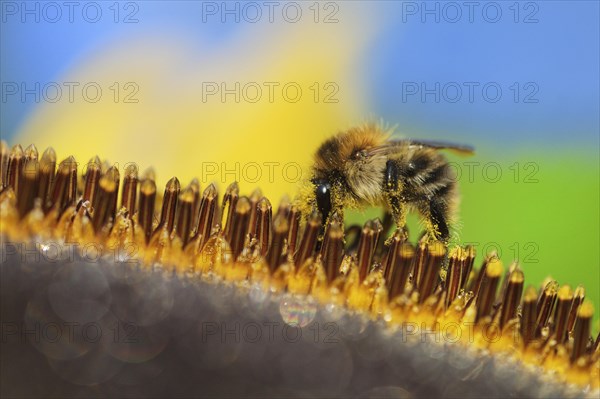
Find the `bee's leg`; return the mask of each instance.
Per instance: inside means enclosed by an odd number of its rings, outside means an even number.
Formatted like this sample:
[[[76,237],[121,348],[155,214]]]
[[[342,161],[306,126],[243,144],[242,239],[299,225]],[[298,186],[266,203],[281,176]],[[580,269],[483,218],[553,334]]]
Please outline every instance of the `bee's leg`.
[[[332,204],[331,192],[332,188],[329,182],[330,181],[314,179],[313,183],[315,186],[315,200],[318,211],[321,213],[322,219],[322,229],[324,229],[327,221],[331,212],[333,207]]]
[[[330,220],[330,216],[337,210],[332,203],[332,193],[331,195],[332,188],[329,181],[321,179],[313,179],[312,182],[315,188],[314,195],[315,193],[315,204],[317,209],[321,215],[322,219],[320,228],[318,233],[317,246],[317,250],[318,252],[321,248],[328,221]],[[343,218],[343,210],[339,209],[339,215]]]
[[[392,160],[388,160],[386,164],[386,168],[384,176],[384,184],[383,191],[390,209],[392,218],[398,228],[403,228],[406,223],[406,209],[403,205],[401,199],[401,190],[399,182],[399,175],[400,175],[398,166],[396,162]]]
[[[345,249],[347,253],[352,253],[357,251],[360,239],[360,235],[362,231],[362,227],[358,224],[354,224],[345,229],[344,235],[346,242]]]
[[[384,247],[387,242],[386,237],[393,237],[390,233],[391,230],[394,225],[394,217],[390,211],[386,210],[383,215],[382,222],[382,229],[381,233],[380,238],[377,243],[375,250],[375,257],[380,258],[382,257],[384,251]]]
[[[432,229],[435,238],[445,243],[449,242],[448,241],[449,235],[449,229],[447,221],[448,219],[448,208],[447,204],[443,200],[438,197],[434,197],[429,200],[428,211]]]
[[[385,210],[383,215],[382,222],[382,232],[383,236],[388,236],[389,233],[395,223],[394,217],[390,211],[386,210]]]
[[[402,201],[397,197],[391,198],[390,204],[392,211],[392,216],[397,228],[400,229],[404,229],[406,225],[407,211],[406,207],[402,205]]]
[[[384,177],[383,193],[387,203],[388,209],[384,215],[383,222],[383,231],[388,238],[385,240],[381,239],[375,253],[381,255],[383,252],[383,245],[389,245],[393,237],[393,234],[388,234],[394,225],[396,229],[402,230],[407,237],[408,235],[405,227],[406,223],[407,209],[402,200],[402,189],[399,182],[400,178],[399,168],[396,162],[392,160],[388,160],[386,166]]]

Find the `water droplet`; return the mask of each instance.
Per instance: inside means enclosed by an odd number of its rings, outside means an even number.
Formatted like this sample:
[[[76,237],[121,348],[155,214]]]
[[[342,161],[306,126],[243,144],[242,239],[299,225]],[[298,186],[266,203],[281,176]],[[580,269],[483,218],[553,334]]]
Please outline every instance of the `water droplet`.
[[[289,325],[299,327],[301,328],[306,326],[313,321],[316,314],[317,306],[315,300],[311,297],[289,295],[285,295],[281,300],[280,305],[280,313],[284,322]]]

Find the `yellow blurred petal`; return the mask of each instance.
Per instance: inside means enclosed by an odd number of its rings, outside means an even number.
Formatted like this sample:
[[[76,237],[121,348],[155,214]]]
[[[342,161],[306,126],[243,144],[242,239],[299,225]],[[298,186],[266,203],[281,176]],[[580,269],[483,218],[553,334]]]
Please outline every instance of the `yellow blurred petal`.
[[[55,103],[45,103],[36,110],[17,135],[14,142],[35,143],[39,149],[51,145],[57,150],[59,159],[72,154],[81,163],[97,154],[106,156],[122,170],[128,162],[136,162],[142,171],[152,165],[158,172],[159,191],[171,176],[177,175],[184,185],[196,175],[203,187],[214,180],[222,191],[232,180],[239,180],[242,192],[246,193],[255,186],[260,186],[265,194],[274,199],[297,191],[300,169],[309,167],[315,147],[327,136],[361,121],[369,114],[360,77],[363,52],[374,38],[377,28],[365,14],[371,12],[362,4],[342,7],[338,24],[316,24],[308,17],[298,24],[287,23],[244,26],[221,46],[199,44],[178,36],[142,37],[122,39],[96,51],[63,77],[62,82],[78,82],[73,103],[63,99]],[[102,89],[102,99],[94,103],[83,99],[82,88],[87,82],[96,82]],[[235,94],[227,94],[222,102],[221,95],[207,95],[206,88],[220,87],[222,81],[229,90],[239,83],[240,102],[236,102]],[[301,88],[303,96],[296,102],[292,101],[297,87]],[[259,100],[254,102],[257,87],[263,90]],[[95,91],[90,85],[88,95],[93,98]],[[140,100],[136,103],[124,102],[129,94],[129,100]]]

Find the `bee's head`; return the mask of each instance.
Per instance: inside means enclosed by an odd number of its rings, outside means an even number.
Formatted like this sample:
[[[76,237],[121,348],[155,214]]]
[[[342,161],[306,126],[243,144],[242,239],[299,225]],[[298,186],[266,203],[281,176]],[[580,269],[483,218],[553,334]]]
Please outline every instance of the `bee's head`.
[[[315,155],[315,175],[319,178],[323,176],[330,176],[327,180],[332,184],[340,183],[342,187],[346,187],[348,192],[356,198],[369,201],[379,194],[387,157],[382,154],[375,153],[372,151],[385,143],[386,137],[384,133],[374,125],[365,125],[339,134],[327,140],[320,146]]]
[[[383,144],[386,140],[386,133],[379,129],[377,125],[368,124],[360,127],[356,127],[338,134],[323,142],[315,154],[315,165],[318,169],[330,171],[335,170],[343,171],[347,168],[349,164],[368,162],[370,158],[368,151]]]

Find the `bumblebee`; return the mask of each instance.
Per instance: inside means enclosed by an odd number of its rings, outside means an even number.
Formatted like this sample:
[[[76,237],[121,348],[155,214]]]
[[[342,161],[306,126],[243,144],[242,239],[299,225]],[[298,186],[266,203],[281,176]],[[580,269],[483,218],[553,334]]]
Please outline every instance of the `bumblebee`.
[[[455,213],[458,200],[458,190],[455,176],[446,158],[439,150],[448,149],[466,156],[473,153],[473,147],[441,142],[405,139],[392,141],[390,132],[375,124],[366,124],[340,133],[323,142],[315,153],[310,180],[303,191],[302,200],[307,210],[317,208],[323,217],[323,227],[333,212],[343,214],[344,207],[359,209],[369,206],[381,206],[389,213],[398,228],[405,226],[407,212],[415,210],[422,216],[428,231],[434,238],[448,243],[449,233],[449,225]]]

